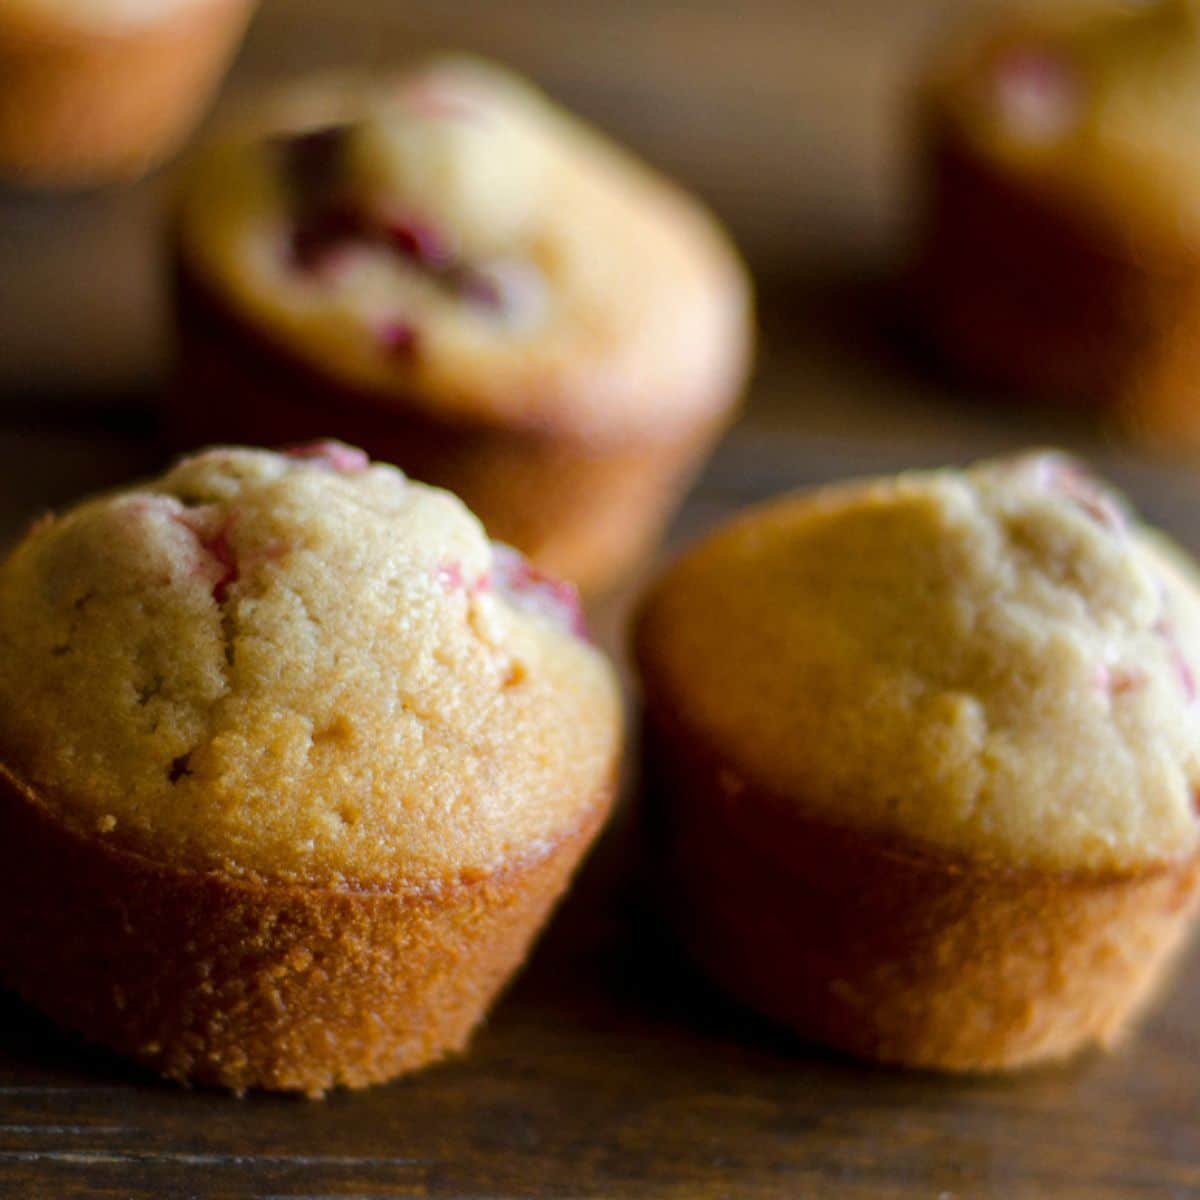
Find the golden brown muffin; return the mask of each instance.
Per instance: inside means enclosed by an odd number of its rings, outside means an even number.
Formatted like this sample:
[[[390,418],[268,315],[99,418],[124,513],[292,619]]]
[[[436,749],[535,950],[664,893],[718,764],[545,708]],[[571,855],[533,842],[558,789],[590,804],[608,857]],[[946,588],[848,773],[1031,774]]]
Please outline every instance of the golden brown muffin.
[[[1173,547],[1132,520],[1118,499],[1060,455],[1040,454],[959,471],[916,473],[788,497],[749,512],[687,553],[652,590],[636,630],[670,905],[691,951],[729,991],[803,1034],[863,1056],[950,1070],[1006,1068],[1064,1056],[1090,1043],[1110,1044],[1140,1010],[1180,947],[1196,907],[1200,826],[1194,800],[1200,779],[1200,598],[1191,567]]]
[[[919,108],[920,168],[925,190],[917,296],[920,318],[945,359],[980,379],[1087,406],[1117,408],[1126,424],[1166,445],[1181,440],[1200,447],[1200,397],[1195,346],[1200,343],[1200,21],[1194,0],[1165,0],[1149,4],[1089,3],[1019,8],[949,46],[925,79]]]
[[[169,154],[189,132],[217,84],[238,43],[253,8],[252,0],[8,0],[0,14],[0,175],[37,186],[88,186],[140,175]]]
[[[274,442],[332,431],[463,497],[496,537],[520,547],[541,567],[594,588],[611,581],[653,541],[701,457],[731,416],[748,364],[751,337],[748,282],[732,246],[699,205],[516,78],[482,62],[448,58],[390,78],[340,77],[296,85],[202,154],[185,182],[177,230],[180,358],[171,412],[177,440]]]
[[[336,442],[283,454],[219,448],[181,462],[160,480],[93,500],[36,526],[0,570],[0,893],[6,916],[0,936],[0,970],[16,990],[59,1021],[179,1080],[306,1091],[379,1082],[460,1049],[526,951],[605,817],[611,799],[620,744],[620,699],[609,663],[583,638],[572,590],[538,575],[515,551],[492,545],[462,503]]]

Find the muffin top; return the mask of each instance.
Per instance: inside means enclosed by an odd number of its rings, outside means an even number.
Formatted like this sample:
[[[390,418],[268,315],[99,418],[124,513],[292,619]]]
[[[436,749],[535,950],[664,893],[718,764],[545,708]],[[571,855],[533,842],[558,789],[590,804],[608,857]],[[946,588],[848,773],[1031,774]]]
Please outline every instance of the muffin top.
[[[1155,0],[1149,3],[1094,0],[1079,3],[1022,7],[952,45],[933,73],[930,94],[975,148],[1011,170],[1069,189],[1120,222],[1136,221],[1166,237],[1200,236],[1200,9],[1195,0]]]
[[[182,255],[191,270],[235,313],[311,366],[353,386],[474,422],[525,426],[613,439],[685,425],[725,406],[741,381],[749,351],[748,285],[736,254],[714,222],[699,205],[506,71],[471,60],[448,58],[388,79],[347,76],[294,86],[198,157],[183,187],[180,222]]]
[[[347,446],[328,443],[284,453],[218,448],[184,460],[157,481],[100,497],[37,524],[0,569],[0,754],[73,827],[164,861],[234,873],[319,883],[379,884],[440,882],[538,853],[578,826],[612,781],[621,738],[618,689],[606,659],[584,639],[572,590],[535,573],[513,550],[490,544],[477,520],[449,493],[419,485]]]
[[[1073,871],[1123,870],[1180,858],[1198,847],[1197,787],[1200,783],[1200,598],[1190,563],[1163,538],[1135,522],[1119,499],[1061,454],[1037,453],[1011,460],[845,485],[776,501],[748,513],[686,554],[656,586],[641,616],[637,646],[652,709],[673,715],[691,735],[710,745],[726,769],[721,780],[733,801],[750,781],[817,819],[998,863]]]

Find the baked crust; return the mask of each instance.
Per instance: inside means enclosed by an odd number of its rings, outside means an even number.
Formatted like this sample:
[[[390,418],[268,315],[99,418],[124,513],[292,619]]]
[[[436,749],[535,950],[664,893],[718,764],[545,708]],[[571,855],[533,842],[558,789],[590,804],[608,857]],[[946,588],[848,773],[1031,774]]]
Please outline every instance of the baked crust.
[[[729,993],[802,1034],[856,1055],[885,1062],[951,1071],[996,1071],[1061,1058],[1093,1043],[1109,1047],[1131,1026],[1179,954],[1200,896],[1200,858],[1123,872],[1089,874],[1015,868],[937,853],[916,844],[810,820],[793,804],[760,790],[734,763],[724,762],[707,739],[685,728],[649,678],[647,682],[649,800],[667,907],[689,952]]]
[[[392,889],[302,886],[175,867],[72,831],[7,768],[0,764],[0,900],[7,916],[0,929],[0,959],[7,984],[58,1021],[179,1081],[219,1085],[239,1092],[254,1087],[303,1092],[315,1098],[332,1086],[362,1087],[418,1068],[461,1049],[518,965],[607,815],[614,789],[610,782],[595,796],[580,824],[553,843],[490,873],[467,874],[439,885],[398,884]]]
[[[627,572],[652,546],[704,458],[733,416],[728,406],[706,406],[714,415],[653,437],[624,437],[605,443],[561,429],[441,417],[422,398],[368,393],[298,360],[288,349],[235,315],[176,252],[173,267],[178,343],[177,367],[168,396],[170,437],[179,449],[229,441],[269,445],[332,435],[362,446],[376,458],[395,463],[415,478],[453,491],[482,519],[491,536],[520,548],[544,571],[573,580],[587,590],[599,590]]]
[[[1179,351],[1200,325],[1200,276],[1195,251],[1181,238],[1170,244],[1161,235],[1122,225],[1081,196],[1009,170],[981,154],[934,97],[921,104],[918,131],[924,209],[914,284],[919,321],[943,358],[955,368],[990,383],[1088,407],[1119,407],[1128,423],[1151,432],[1160,422],[1158,411],[1180,406],[1190,412],[1190,438],[1200,445],[1200,403],[1192,364]]]
[[[87,186],[140,175],[169,154],[191,129],[236,48],[253,8],[252,0],[207,0],[145,23],[108,33],[75,28],[27,13],[6,11],[0,19],[0,172],[37,186]]]

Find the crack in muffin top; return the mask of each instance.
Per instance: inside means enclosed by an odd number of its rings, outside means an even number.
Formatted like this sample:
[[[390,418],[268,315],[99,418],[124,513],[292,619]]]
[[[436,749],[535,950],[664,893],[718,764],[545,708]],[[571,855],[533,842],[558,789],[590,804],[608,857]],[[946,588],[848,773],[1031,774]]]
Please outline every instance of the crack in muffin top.
[[[510,424],[617,440],[682,426],[719,411],[746,372],[751,334],[748,279],[728,239],[700,204],[506,71],[473,59],[447,57],[386,79],[352,75],[313,79],[284,91],[200,154],[183,186],[179,228],[184,262],[235,315],[316,370],[404,405],[425,405],[480,423]]]
[[[513,551],[491,545],[478,521],[451,494],[418,484],[349,447],[328,443],[284,453],[217,448],[184,460],[157,481],[94,499],[36,525],[0,569],[0,748],[6,761],[71,826],[164,861],[227,872],[325,884],[436,884],[539,853],[577,826],[610,782],[619,751],[621,702],[606,658],[582,638],[573,590],[539,575]]]
[[[1200,832],[1195,800],[1200,781],[1200,594],[1190,561],[1162,537],[1137,522],[1119,498],[1064,455],[1040,453],[959,470],[918,472],[789,497],[751,511],[685,554],[653,591],[639,625],[638,649],[650,693],[726,763],[732,803],[747,781],[788,799],[814,818],[1004,865],[1098,872],[1137,868],[1193,854]]]

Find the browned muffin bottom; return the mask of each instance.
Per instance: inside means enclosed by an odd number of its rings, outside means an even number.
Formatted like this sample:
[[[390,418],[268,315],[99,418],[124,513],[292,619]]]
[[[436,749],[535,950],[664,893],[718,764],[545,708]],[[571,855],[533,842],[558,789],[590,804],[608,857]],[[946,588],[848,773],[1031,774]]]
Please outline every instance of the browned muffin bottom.
[[[612,801],[612,783],[599,784],[581,823],[547,848],[486,873],[466,872],[438,883],[323,886],[203,871],[154,860],[68,828],[48,803],[0,767],[0,822],[5,844],[0,892],[9,916],[0,935],[0,958],[6,983],[55,1020],[181,1083],[296,1091],[317,1099],[332,1087],[358,1088],[394,1078],[461,1051],[520,964],[600,827]]]
[[[879,836],[797,816],[794,801],[781,801],[712,754],[703,731],[679,729],[668,720],[647,729],[650,798],[662,837],[660,899],[690,956],[727,990],[754,1009],[816,1041],[880,1062],[952,1071],[1011,1069],[1067,1057],[1090,1043],[1111,1049],[1136,1021],[1184,947],[1200,895],[1200,865],[1195,857],[1143,870],[1078,872],[984,864],[900,837]]]

